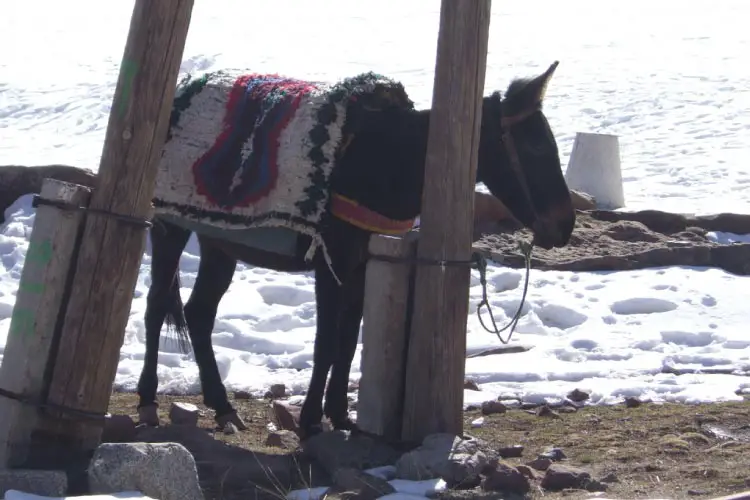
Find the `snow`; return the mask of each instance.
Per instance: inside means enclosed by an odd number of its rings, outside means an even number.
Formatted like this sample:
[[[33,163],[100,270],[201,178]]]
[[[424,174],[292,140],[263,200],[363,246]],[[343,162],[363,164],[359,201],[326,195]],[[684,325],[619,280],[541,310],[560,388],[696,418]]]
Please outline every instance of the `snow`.
[[[742,24],[750,12],[750,4],[741,0],[696,1],[687,8],[675,0],[612,3],[578,0],[572,4],[543,0],[538,8],[528,9],[523,2],[495,4],[493,11],[486,89],[505,88],[511,77],[537,74],[558,58],[561,62],[549,88],[545,108],[566,164],[577,130],[613,134],[620,137],[624,186],[628,210],[651,208],[683,213],[750,212],[750,114],[750,67],[745,62],[750,36]],[[493,398],[556,401],[575,387],[591,393],[591,404],[617,403],[627,396],[691,403],[740,399],[736,391],[750,392],[750,377],[730,374],[750,370],[749,310],[745,302],[750,279],[715,269],[669,267],[627,272],[580,272],[532,271],[528,297],[513,342],[533,346],[528,352],[467,359],[467,376],[476,380],[482,391],[465,391],[466,404]],[[0,164],[67,164],[97,168],[133,1],[7,2],[0,24],[0,54]],[[196,3],[181,71],[211,69],[229,65],[319,79],[336,79],[370,69],[401,80],[420,108],[430,104],[439,2],[383,0],[382,8],[341,0],[318,2],[216,0]],[[306,389],[311,371],[315,325],[314,283],[310,273],[281,273],[239,264],[232,285],[220,305],[213,337],[221,375],[228,388],[262,394],[272,383],[284,383],[295,395]],[[34,214],[26,195],[6,211],[7,221],[0,229],[0,354],[4,346]],[[117,388],[134,391],[144,358],[144,313],[151,256],[144,255],[116,377]],[[198,372],[192,355],[180,355],[175,340],[162,335],[158,370],[161,392],[183,393],[199,391]],[[518,306],[523,284],[523,271],[492,265],[489,270],[490,301],[499,324],[508,321]],[[477,273],[473,273],[467,340],[470,353],[497,346],[497,339],[482,329],[474,312],[481,294]],[[193,237],[181,261],[182,295],[186,301],[196,276],[199,252]],[[711,237],[720,242],[750,241],[750,236],[715,232]],[[359,379],[359,346],[351,377]],[[662,372],[676,369],[697,371],[686,376]],[[722,374],[700,374],[705,369],[722,369]]]
[[[79,499],[94,500],[154,500],[152,497],[146,496],[139,492],[126,492],[110,494],[76,496],[52,497],[36,495],[15,490],[7,490],[4,496],[4,500],[75,500]]]

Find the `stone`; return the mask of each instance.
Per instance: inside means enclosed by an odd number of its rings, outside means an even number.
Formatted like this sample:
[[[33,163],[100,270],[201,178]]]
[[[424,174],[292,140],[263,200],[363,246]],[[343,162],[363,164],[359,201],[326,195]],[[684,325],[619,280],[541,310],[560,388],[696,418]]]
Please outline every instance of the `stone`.
[[[520,445],[514,445],[512,446],[499,448],[498,451],[500,458],[517,458],[523,456],[524,446]]]
[[[299,431],[299,420],[301,408],[297,406],[288,404],[281,401],[272,401],[271,406],[272,412],[276,419],[276,424],[279,429],[297,432]]]
[[[642,405],[641,401],[638,398],[634,397],[626,397],[624,403],[627,408],[636,408]]]
[[[475,391],[480,391],[480,389],[475,381],[474,381],[470,379],[466,379],[464,383],[464,389]]]
[[[176,443],[106,443],[97,448],[90,463],[88,471],[89,486],[92,494],[107,494],[125,491],[140,491],[148,496],[162,500],[204,500],[204,496],[199,484],[195,460],[191,454],[183,445]]]
[[[353,434],[347,431],[335,430],[314,435],[304,441],[302,447],[306,454],[315,459],[332,477],[339,469],[348,467],[360,469],[365,469],[395,464],[399,456],[399,452],[381,441],[362,434]]]
[[[102,442],[131,442],[136,440],[136,422],[128,415],[108,414],[105,418],[104,427],[102,433]]]
[[[484,415],[501,414],[507,412],[507,407],[501,402],[494,400],[482,402],[481,410]]]
[[[342,498],[365,500],[373,500],[396,492],[395,488],[384,479],[364,472],[355,468],[346,467],[340,469],[333,474],[333,484],[326,494],[326,499],[331,497],[328,495],[337,495]]]
[[[618,477],[615,473],[611,472],[600,478],[600,481],[604,483],[616,483],[620,482]]]
[[[64,497],[68,486],[67,474],[63,471],[32,470],[22,469],[0,469],[0,496],[4,496],[7,491],[11,490],[15,490],[42,496],[55,497]]]
[[[560,461],[568,458],[562,449],[556,447],[552,447],[542,452],[544,453],[539,454],[538,458],[545,458],[549,459],[553,461]]]
[[[591,475],[586,471],[579,469],[556,464],[550,465],[541,481],[541,488],[551,491],[560,491],[566,489],[585,489],[586,485],[591,481]]]
[[[546,471],[551,465],[553,461],[548,458],[538,458],[525,464],[532,468],[539,471]]]
[[[536,415],[540,417],[556,418],[558,419],[562,417],[559,414],[551,409],[548,405],[544,405],[539,407],[536,411]]]
[[[235,400],[248,400],[252,399],[252,395],[247,391],[241,390],[237,391],[234,391],[233,396]]]
[[[177,425],[197,426],[200,413],[199,409],[195,404],[180,402],[174,402],[170,404],[169,417],[172,424]]]
[[[426,436],[421,446],[401,456],[396,463],[396,477],[400,479],[415,480],[442,478],[449,486],[466,483],[483,472],[497,454],[491,451],[486,443],[476,438],[464,439],[449,433],[439,433]]]
[[[735,274],[750,275],[750,243],[724,244],[712,241],[707,236],[708,230],[743,234],[750,229],[750,215],[720,214],[708,216],[687,216],[654,210],[647,210],[627,213],[602,210],[592,210],[577,213],[575,229],[567,246],[548,251],[535,247],[532,263],[533,269],[583,272],[628,270],[668,266],[716,267]],[[485,228],[473,246],[487,257],[502,261],[506,267],[524,268],[524,257],[517,251],[518,243],[530,237],[530,231],[509,220]]]
[[[275,447],[290,450],[294,450],[298,448],[300,444],[299,436],[295,432],[287,430],[280,430],[269,433],[269,434],[264,445],[271,447]]]
[[[567,398],[574,402],[579,403],[586,401],[590,398],[589,394],[577,388],[567,394]]]
[[[515,468],[503,463],[498,463],[497,468],[486,475],[481,484],[482,490],[487,491],[503,491],[513,493],[526,494],[530,489],[531,485],[528,477]]]
[[[286,397],[286,388],[285,384],[274,384],[270,386],[269,390],[265,394],[266,399],[281,399]]]
[[[594,197],[590,194],[575,190],[570,190],[570,194],[573,207],[577,210],[585,211],[588,210],[592,210],[596,208],[596,201]]]
[[[528,478],[532,480],[536,480],[537,479],[537,475],[535,471],[530,467],[522,464],[515,467],[521,473]]]

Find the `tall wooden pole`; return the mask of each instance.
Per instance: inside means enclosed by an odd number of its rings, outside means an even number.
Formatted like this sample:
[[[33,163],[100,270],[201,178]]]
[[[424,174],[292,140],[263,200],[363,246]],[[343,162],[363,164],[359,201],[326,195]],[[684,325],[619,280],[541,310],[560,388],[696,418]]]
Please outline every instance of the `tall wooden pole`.
[[[109,119],[98,176],[98,185],[91,198],[90,208],[142,220],[150,218],[157,166],[168,129],[171,108],[191,16],[193,0],[136,0]],[[49,402],[89,412],[106,413],[145,243],[146,232],[144,226],[106,215],[88,213],[85,229],[49,391]],[[97,446],[101,436],[101,424],[61,413],[41,427],[47,436],[67,441],[72,450],[87,451]]]
[[[469,260],[471,253],[475,184],[491,5],[491,0],[442,0],[432,107],[430,122],[418,249],[418,256],[423,259],[442,260]],[[417,270],[411,333],[408,356],[402,437],[409,440],[420,440],[428,434],[437,432],[462,433],[462,411],[470,269],[466,266],[440,266],[420,264]]]

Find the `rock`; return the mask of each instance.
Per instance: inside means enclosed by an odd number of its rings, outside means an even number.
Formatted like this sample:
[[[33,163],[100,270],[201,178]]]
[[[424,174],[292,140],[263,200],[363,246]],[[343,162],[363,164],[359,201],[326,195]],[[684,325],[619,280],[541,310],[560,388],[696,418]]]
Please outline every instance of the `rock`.
[[[301,410],[301,405],[291,404],[287,401],[281,401],[275,400],[271,402],[272,412],[276,420],[277,427],[282,430],[290,430],[295,432],[299,432],[299,421]],[[321,423],[323,431],[330,431],[331,429],[330,423],[326,420],[322,418]]]
[[[241,391],[234,391],[233,396],[235,400],[248,400],[252,399],[252,395],[247,391],[239,390]]]
[[[538,458],[545,458],[549,459],[553,461],[558,461],[566,459],[567,457],[561,448],[553,447],[538,455]]]
[[[4,496],[8,490],[15,490],[36,495],[51,497],[63,497],[66,493],[68,486],[67,474],[63,471],[30,470],[24,469],[0,469],[0,496]]]
[[[592,479],[584,482],[583,487],[586,491],[593,492],[604,492],[608,490],[608,485],[602,482]]]
[[[233,435],[237,433],[239,429],[235,423],[231,421],[226,421],[221,428],[222,432],[226,435]]]
[[[557,464],[552,464],[546,471],[545,475],[542,479],[541,484],[541,488],[551,491],[560,491],[566,489],[584,489],[587,484],[591,481],[591,476],[588,472],[578,469],[564,466]]]
[[[532,263],[533,269],[576,271],[628,270],[679,265],[683,266],[716,267],[735,274],[750,275],[750,243],[723,244],[708,240],[706,231],[736,232],[732,229],[749,230],[750,217],[746,215],[730,214],[690,217],[653,210],[626,213],[600,210],[577,213],[575,229],[568,244],[563,248],[551,250],[535,249]],[[532,233],[509,219],[484,228],[474,247],[485,255],[508,267],[523,268],[525,264],[523,256],[517,250],[519,241],[528,239]]]
[[[530,489],[530,482],[528,477],[515,468],[503,463],[499,463],[497,467],[494,471],[489,472],[482,482],[481,486],[483,491],[502,491],[522,494],[527,493]]]
[[[572,203],[574,208],[581,211],[592,210],[596,208],[596,201],[594,197],[590,194],[579,191],[574,190],[570,190],[570,194]]]
[[[121,444],[107,443],[98,447],[91,461],[88,472],[90,491],[94,494],[108,494],[126,491],[139,491],[148,496],[162,500],[204,500],[204,496],[199,484],[195,460],[188,450],[183,445],[176,443],[125,443]]]
[[[626,397],[624,403],[627,408],[635,408],[640,407],[642,403],[638,398],[634,397]]]
[[[536,403],[527,402],[523,402],[519,405],[522,410],[533,410],[541,406],[542,405],[540,405]]]
[[[333,484],[326,494],[326,498],[330,498],[330,495],[337,495],[341,498],[364,500],[373,500],[396,492],[395,488],[384,479],[375,476],[354,468],[347,467],[338,470],[333,475]]]
[[[536,415],[540,417],[557,418],[561,418],[559,414],[551,409],[548,405],[543,405],[538,408],[536,412]]]
[[[396,477],[400,479],[417,480],[436,478],[442,478],[449,486],[469,482],[474,476],[478,476],[490,463],[496,454],[490,451],[485,442],[475,438],[463,439],[455,435],[444,433],[427,435],[421,446],[403,455],[396,463]]]
[[[295,432],[287,430],[280,430],[269,433],[265,443],[265,446],[281,448],[289,450],[294,450],[298,448],[300,444],[299,436]]]
[[[197,426],[200,413],[198,408],[195,404],[180,402],[173,402],[170,406],[169,417],[172,424],[177,425],[182,425]]]
[[[479,387],[478,386],[475,381],[468,379],[466,379],[464,383],[464,389],[476,391],[480,391]]]
[[[429,498],[444,500],[507,500],[509,496],[504,492],[487,492],[475,489],[476,490],[445,490],[436,492],[428,495]]]
[[[331,476],[340,469],[348,467],[360,469],[364,469],[394,464],[399,456],[399,452],[381,441],[362,434],[352,434],[346,431],[335,430],[337,431],[323,432],[306,439],[302,444],[305,453],[314,458]]]
[[[553,461],[548,458],[538,458],[525,464],[532,468],[539,471],[546,471],[551,465]]]
[[[534,470],[530,467],[526,465],[521,464],[521,465],[516,466],[516,469],[525,476],[532,480],[533,480],[537,479],[537,475]]]
[[[579,403],[586,401],[590,398],[589,394],[576,388],[576,389],[567,394],[567,398],[574,402]]]
[[[288,430],[298,432],[299,430],[299,419],[301,408],[294,405],[290,405],[280,401],[273,401],[271,404],[272,411],[276,419],[277,427],[282,430]]]
[[[486,415],[499,414],[506,413],[507,407],[501,402],[494,400],[482,402],[481,409],[483,414]]]
[[[285,384],[272,384],[264,396],[269,399],[281,399],[286,397],[286,388]]]
[[[618,477],[615,473],[611,472],[601,478],[600,481],[606,483],[616,483],[620,482]]]
[[[567,406],[562,406],[556,409],[556,411],[560,414],[566,414],[575,413],[579,410],[575,407],[566,405]]]
[[[108,414],[105,418],[104,426],[102,434],[102,442],[131,442],[136,440],[136,422],[128,415],[112,415]]]
[[[44,178],[51,178],[61,181],[95,188],[97,184],[96,174],[90,170],[64,165],[23,166],[13,165],[5,165],[0,168],[0,224],[5,222],[4,214],[6,209],[20,197],[27,194],[36,194],[40,193]]]
[[[514,445],[512,446],[499,448],[498,451],[500,458],[517,458],[522,456],[524,450],[524,446],[520,445]]]

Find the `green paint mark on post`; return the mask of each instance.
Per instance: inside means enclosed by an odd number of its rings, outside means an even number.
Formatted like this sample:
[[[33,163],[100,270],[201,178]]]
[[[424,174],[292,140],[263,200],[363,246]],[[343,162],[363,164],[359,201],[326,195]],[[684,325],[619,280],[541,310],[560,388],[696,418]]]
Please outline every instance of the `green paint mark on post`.
[[[122,92],[119,104],[119,112],[122,118],[126,114],[130,100],[132,92],[133,81],[138,71],[138,66],[134,61],[127,59],[122,61],[121,72],[123,76],[123,85]]]
[[[27,282],[22,279],[19,285],[19,291],[22,291],[35,294],[40,294],[44,292],[45,288],[45,283],[41,283]]]
[[[46,239],[38,242],[30,242],[26,255],[25,260],[32,263],[46,265],[50,262],[53,254],[53,247],[50,239]]]
[[[9,335],[18,335],[29,336],[33,334],[35,323],[35,314],[31,310],[15,307],[11,317],[11,323],[9,329]]]

